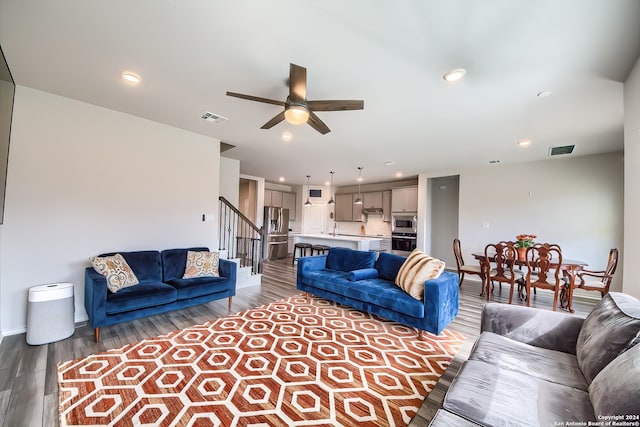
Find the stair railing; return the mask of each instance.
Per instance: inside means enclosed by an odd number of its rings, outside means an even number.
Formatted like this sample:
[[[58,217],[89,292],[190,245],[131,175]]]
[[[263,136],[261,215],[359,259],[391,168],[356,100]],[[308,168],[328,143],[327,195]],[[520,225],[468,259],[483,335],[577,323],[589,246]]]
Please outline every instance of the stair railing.
[[[258,227],[235,207],[226,199],[226,198],[219,196],[219,250],[227,250],[229,258],[238,258],[240,261],[240,266],[251,266],[252,274],[261,273],[263,260],[264,246],[264,240],[262,237],[262,228]]]

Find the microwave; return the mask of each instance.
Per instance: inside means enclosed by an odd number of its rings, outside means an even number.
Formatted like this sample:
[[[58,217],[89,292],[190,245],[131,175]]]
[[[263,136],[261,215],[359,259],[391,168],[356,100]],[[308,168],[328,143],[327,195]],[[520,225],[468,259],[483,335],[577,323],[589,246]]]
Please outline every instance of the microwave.
[[[417,233],[417,213],[400,213],[398,214],[392,214],[392,233]]]

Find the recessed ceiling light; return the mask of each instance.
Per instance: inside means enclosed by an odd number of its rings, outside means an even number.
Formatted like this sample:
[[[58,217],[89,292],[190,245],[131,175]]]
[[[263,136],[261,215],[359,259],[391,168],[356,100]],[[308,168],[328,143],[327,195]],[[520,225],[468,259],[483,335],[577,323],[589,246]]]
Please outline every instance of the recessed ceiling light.
[[[532,144],[532,140],[528,138],[524,138],[519,140],[518,140],[517,144],[522,147],[526,147]]]
[[[285,181],[285,177],[284,176],[280,176],[282,177],[279,177],[279,182],[283,182]]]
[[[549,90],[546,90],[538,92],[536,96],[539,97],[547,97],[551,95],[553,93]]]
[[[403,176],[402,172],[396,172],[395,177],[398,178],[402,177]]]
[[[459,68],[451,70],[443,75],[443,79],[447,81],[448,82],[453,82],[458,81],[463,78],[466,73],[466,70],[462,68]]]
[[[285,141],[290,141],[292,138],[292,134],[288,131],[284,131],[282,134],[282,140]]]
[[[141,81],[141,77],[137,74],[132,72],[126,71],[124,71],[121,75],[122,79],[126,82],[130,84],[137,84]]]

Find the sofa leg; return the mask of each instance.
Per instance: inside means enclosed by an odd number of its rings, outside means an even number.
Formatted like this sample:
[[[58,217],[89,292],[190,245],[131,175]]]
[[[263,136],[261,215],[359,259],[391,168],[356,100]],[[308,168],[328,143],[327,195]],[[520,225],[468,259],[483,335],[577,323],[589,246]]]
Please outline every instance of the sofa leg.
[[[228,303],[228,309],[231,310],[232,302],[232,298],[230,295]]]
[[[420,340],[424,340],[424,330],[419,329],[418,332],[418,339]]]
[[[100,339],[100,328],[98,327],[96,327],[94,331],[95,338],[95,342],[98,343]]]

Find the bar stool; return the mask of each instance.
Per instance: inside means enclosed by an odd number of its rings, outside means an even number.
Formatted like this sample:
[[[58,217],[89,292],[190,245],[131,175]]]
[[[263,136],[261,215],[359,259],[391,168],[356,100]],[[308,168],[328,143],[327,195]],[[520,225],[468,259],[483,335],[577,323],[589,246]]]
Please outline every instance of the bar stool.
[[[308,249],[310,249],[312,255],[313,252],[312,245],[308,243],[295,243],[294,248],[294,250],[292,260],[292,265],[294,265],[296,259],[296,252],[299,248],[300,252],[300,256],[306,256],[307,250]]]
[[[318,245],[320,244],[316,245],[312,245],[311,250],[311,255],[314,255],[314,251],[315,251],[317,255],[324,255],[330,248],[330,246],[322,245]]]

